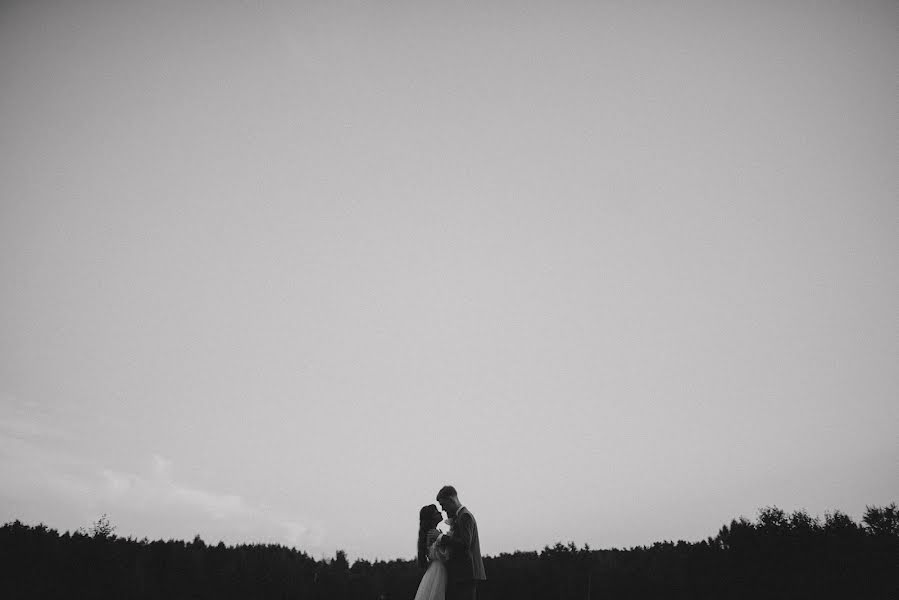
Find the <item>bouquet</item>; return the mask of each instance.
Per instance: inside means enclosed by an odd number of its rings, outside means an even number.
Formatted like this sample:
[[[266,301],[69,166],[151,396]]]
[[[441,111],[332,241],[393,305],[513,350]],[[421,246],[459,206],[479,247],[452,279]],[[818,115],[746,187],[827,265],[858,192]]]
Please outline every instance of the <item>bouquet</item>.
[[[434,555],[440,560],[445,562],[449,560],[451,555],[450,550],[445,544],[444,538],[452,536],[454,521],[450,518],[446,518],[438,527],[438,531],[441,531],[434,545]]]

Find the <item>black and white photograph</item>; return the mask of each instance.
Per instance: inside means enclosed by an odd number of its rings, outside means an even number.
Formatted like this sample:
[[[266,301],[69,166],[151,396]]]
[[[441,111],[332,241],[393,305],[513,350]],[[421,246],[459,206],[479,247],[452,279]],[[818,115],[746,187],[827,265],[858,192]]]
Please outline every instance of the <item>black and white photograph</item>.
[[[883,0],[0,0],[0,598],[19,599],[597,600],[899,598],[899,1]]]

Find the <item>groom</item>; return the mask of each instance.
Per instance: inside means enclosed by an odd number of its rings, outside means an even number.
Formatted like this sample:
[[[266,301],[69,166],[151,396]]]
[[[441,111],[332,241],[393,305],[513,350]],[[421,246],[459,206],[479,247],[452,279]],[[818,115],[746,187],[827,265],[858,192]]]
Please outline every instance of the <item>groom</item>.
[[[460,503],[456,489],[452,486],[445,486],[437,493],[437,500],[448,516],[453,519],[453,524],[449,535],[441,536],[440,545],[450,549],[450,557],[447,563],[448,573],[446,600],[476,600],[478,582],[486,580],[484,566],[480,552],[477,524],[473,514]]]

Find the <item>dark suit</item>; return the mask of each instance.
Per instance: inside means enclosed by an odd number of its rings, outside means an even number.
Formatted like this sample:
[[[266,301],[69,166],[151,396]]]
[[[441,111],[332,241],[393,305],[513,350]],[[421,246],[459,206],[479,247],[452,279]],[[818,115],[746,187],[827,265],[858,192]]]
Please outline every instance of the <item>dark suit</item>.
[[[447,562],[448,576],[446,600],[474,600],[476,596],[477,584],[486,579],[484,566],[480,551],[477,523],[472,513],[463,506],[455,515],[451,535],[442,537],[442,541],[450,550],[450,557]]]

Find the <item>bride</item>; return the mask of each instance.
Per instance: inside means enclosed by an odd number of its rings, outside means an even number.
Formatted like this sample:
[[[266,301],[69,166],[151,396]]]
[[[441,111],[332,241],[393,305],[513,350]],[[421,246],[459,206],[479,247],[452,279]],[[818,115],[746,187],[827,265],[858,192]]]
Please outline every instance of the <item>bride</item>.
[[[423,506],[420,512],[417,561],[420,568],[427,568],[416,593],[415,600],[445,600],[445,594],[447,579],[447,568],[444,562],[448,559],[447,550],[439,548],[437,542],[441,534],[437,531],[437,525],[442,521],[442,515],[435,504]]]

